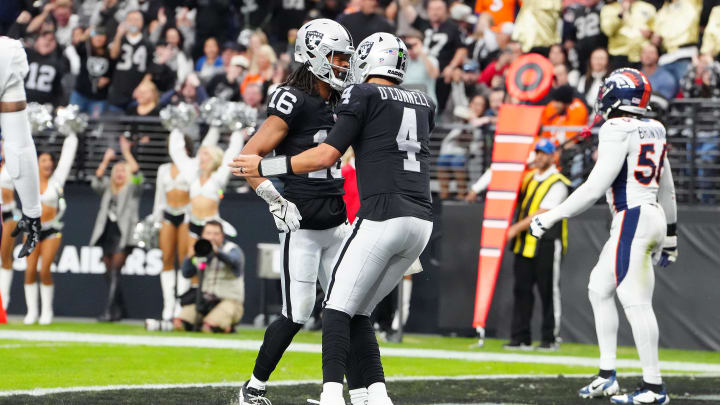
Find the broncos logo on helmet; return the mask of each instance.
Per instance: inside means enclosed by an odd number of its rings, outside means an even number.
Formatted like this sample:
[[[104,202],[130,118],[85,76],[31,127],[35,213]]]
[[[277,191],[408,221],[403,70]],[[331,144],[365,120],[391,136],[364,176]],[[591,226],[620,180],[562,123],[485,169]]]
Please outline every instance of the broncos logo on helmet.
[[[598,98],[595,107],[596,113],[607,119],[612,111],[617,110],[624,111],[636,115],[643,116],[647,111],[652,90],[649,81],[645,75],[636,69],[628,68],[622,68],[614,71],[606,78],[599,91]]]

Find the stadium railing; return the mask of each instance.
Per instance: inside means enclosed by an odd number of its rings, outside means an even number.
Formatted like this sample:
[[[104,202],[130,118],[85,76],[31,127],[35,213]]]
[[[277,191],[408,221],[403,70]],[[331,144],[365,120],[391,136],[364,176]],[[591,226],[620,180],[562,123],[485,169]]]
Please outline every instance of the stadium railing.
[[[678,201],[687,204],[716,204],[720,199],[720,100],[696,99],[684,99],[671,102],[667,111],[658,114],[658,118],[666,125],[668,137],[668,154],[672,167]],[[81,141],[73,170],[70,177],[70,181],[88,181],[100,162],[107,146],[119,150],[118,136],[127,136],[137,140],[146,137],[146,143],[135,142],[134,152],[146,179],[146,185],[151,188],[154,183],[158,166],[169,161],[167,146],[168,132],[156,117],[109,116],[90,120],[84,134],[80,134]],[[491,158],[494,127],[490,126],[475,128],[469,125],[440,123],[431,135],[430,146],[432,157],[431,173],[433,188],[437,189],[437,160],[443,141],[452,130],[459,129],[464,133],[457,141],[457,145],[466,150],[465,170],[467,170],[469,185],[476,181],[489,165]],[[565,174],[569,176],[575,187],[586,178],[593,166],[597,137],[591,137],[561,151],[560,164]],[[39,151],[59,154],[63,137],[51,129],[34,135]],[[227,189],[231,192],[245,185],[242,179],[233,177]],[[580,127],[547,127],[542,130],[554,131],[580,130]],[[228,136],[224,133],[219,144],[224,148],[227,144]],[[201,127],[200,133],[204,134],[208,128]]]

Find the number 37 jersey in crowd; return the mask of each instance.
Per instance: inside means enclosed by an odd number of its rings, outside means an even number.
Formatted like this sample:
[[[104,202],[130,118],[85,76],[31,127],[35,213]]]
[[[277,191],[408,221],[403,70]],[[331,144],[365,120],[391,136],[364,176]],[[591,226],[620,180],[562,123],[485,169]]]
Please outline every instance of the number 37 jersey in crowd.
[[[285,121],[288,126],[288,132],[285,137],[275,148],[276,154],[292,156],[297,155],[320,144],[325,140],[335,121],[333,112],[328,102],[318,95],[312,95],[293,87],[285,86],[277,89],[270,98],[267,111],[269,116],[276,116]],[[289,174],[280,177],[284,184],[282,195],[296,204],[302,215],[301,228],[320,230],[338,226],[347,220],[343,198],[344,190],[344,181],[341,174],[340,160],[333,167],[306,174]]]
[[[397,86],[362,83],[345,88],[337,108],[338,122],[325,142],[343,152],[351,145],[354,149],[361,206],[357,214],[358,217],[374,221],[382,221],[393,218],[410,216],[432,221],[432,212],[429,182],[430,155],[429,150],[429,136],[434,126],[435,106],[426,95],[418,91],[409,91]]]
[[[600,141],[606,140],[622,142],[626,145],[627,155],[622,167],[606,194],[606,198],[611,209],[615,213],[647,203],[656,203],[662,172],[664,168],[667,149],[665,128],[660,122],[650,119],[620,118],[614,118],[609,120],[601,127],[599,137]]]

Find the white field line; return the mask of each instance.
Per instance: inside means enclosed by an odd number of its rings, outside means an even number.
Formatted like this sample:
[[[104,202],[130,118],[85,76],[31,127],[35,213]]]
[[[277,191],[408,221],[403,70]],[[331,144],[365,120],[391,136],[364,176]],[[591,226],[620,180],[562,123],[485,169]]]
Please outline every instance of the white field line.
[[[205,387],[214,388],[240,388],[245,382],[218,382],[212,383],[166,384],[122,385],[92,386],[84,386],[53,388],[39,388],[23,390],[0,391],[0,397],[5,397],[21,395],[39,396],[74,392],[94,392],[124,390],[155,390],[201,388]],[[516,375],[481,375],[449,376],[387,377],[386,381],[393,382],[438,381],[472,381],[514,379],[522,379],[547,380],[559,378],[591,378],[586,374],[542,375],[528,374]],[[321,385],[322,380],[289,380],[285,381],[269,381],[268,385],[274,387],[293,386],[310,384]],[[618,373],[618,377],[640,377],[640,373]],[[687,374],[665,374],[664,377],[687,377]],[[719,378],[720,374],[709,374],[700,376],[704,378]]]
[[[19,343],[17,344],[6,344],[0,345],[0,349],[13,349],[27,347],[48,347],[69,346],[71,343]]]
[[[0,330],[0,339],[58,342],[70,342],[100,344],[112,344],[142,346],[188,347],[244,350],[257,351],[263,342],[254,340],[246,340],[158,336],[97,334],[68,332]],[[532,355],[528,354],[456,351],[446,350],[390,348],[381,348],[381,355],[390,357],[421,358],[460,360],[478,362],[499,362],[549,364],[588,367],[598,367],[598,360],[594,358],[569,356]],[[660,369],[688,372],[720,373],[720,364],[699,363],[672,361],[660,361]],[[288,350],[296,352],[321,354],[322,350],[321,344],[292,343]],[[617,368],[641,368],[640,360],[617,359]]]

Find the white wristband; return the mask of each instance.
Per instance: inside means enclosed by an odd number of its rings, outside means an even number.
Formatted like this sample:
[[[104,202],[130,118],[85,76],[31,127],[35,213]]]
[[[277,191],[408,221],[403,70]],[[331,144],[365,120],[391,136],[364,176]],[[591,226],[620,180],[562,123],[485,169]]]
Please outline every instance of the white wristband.
[[[292,174],[292,168],[290,162],[290,156],[279,156],[268,158],[261,159],[258,169],[260,176],[264,177],[277,176],[287,174]]]

